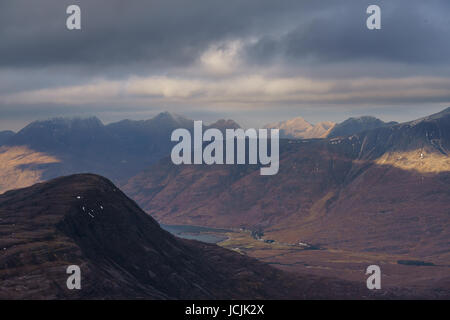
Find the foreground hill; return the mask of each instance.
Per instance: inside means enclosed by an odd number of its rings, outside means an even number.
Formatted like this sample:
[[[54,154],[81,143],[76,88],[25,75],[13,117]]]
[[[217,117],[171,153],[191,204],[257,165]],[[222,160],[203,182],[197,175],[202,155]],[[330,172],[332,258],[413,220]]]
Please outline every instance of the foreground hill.
[[[261,230],[271,239],[292,243],[304,242],[353,250],[402,254],[410,254],[440,263],[450,264],[449,246],[450,230],[448,223],[450,199],[450,108],[442,112],[416,121],[390,126],[381,127],[347,137],[322,140],[299,140],[283,141],[280,147],[280,172],[272,177],[260,176],[256,166],[197,166],[173,166],[168,159],[131,179],[124,190],[149,213],[160,221],[170,224],[188,224],[221,227],[242,227]]]
[[[0,298],[17,299],[127,298],[166,299],[205,299],[322,298],[360,298],[369,297],[364,283],[357,284],[325,278],[309,277],[295,277],[240,254],[212,245],[176,238],[164,230],[109,181],[97,175],[76,175],[60,178],[23,189],[10,191],[0,196]],[[70,265],[79,265],[82,273],[82,289],[73,291],[66,289],[66,268]],[[389,293],[383,292],[382,296],[389,297]]]

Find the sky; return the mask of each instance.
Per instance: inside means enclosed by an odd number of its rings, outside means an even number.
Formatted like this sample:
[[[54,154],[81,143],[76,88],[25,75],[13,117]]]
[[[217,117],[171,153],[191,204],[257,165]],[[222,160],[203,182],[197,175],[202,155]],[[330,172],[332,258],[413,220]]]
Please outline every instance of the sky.
[[[340,122],[351,116],[374,115],[384,120],[407,121],[436,112],[450,106],[450,0],[398,0],[394,1],[358,0],[226,0],[69,0],[1,0],[0,8],[0,130],[18,130],[31,121],[60,116],[97,116],[106,123],[123,119],[147,119],[163,111],[174,112],[196,120],[211,122],[220,118],[232,118],[245,127],[254,127],[299,116],[313,123],[324,121]],[[381,8],[381,30],[370,30],[366,27],[367,7],[374,4]],[[66,29],[67,7],[74,4],[81,8],[81,30]]]

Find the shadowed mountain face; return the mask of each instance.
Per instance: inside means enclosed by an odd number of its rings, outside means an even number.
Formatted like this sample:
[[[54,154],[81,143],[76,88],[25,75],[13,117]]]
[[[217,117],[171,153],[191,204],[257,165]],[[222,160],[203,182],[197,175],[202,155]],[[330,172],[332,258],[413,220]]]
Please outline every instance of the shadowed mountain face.
[[[346,120],[341,123],[337,124],[329,131],[327,136],[328,138],[343,137],[349,136],[358,133],[368,130],[377,128],[381,127],[390,126],[397,124],[397,122],[384,122],[381,120],[371,116],[365,116],[357,118],[350,118]]]
[[[202,299],[220,298],[224,299],[301,298],[360,298],[369,297],[364,283],[354,283],[323,278],[290,275],[247,257],[219,247],[194,241],[178,239],[160,228],[158,224],[109,181],[99,176],[85,174],[64,177],[23,189],[10,191],[0,196],[0,298],[16,299],[31,298],[45,299],[56,298],[70,299],[79,298],[126,298],[165,299],[169,298]],[[81,269],[81,290],[70,291],[66,287],[66,268],[70,265],[78,265]]]
[[[28,186],[38,182],[69,174],[90,172],[104,175],[116,182],[124,183],[131,177],[169,154],[174,143],[170,141],[172,131],[179,128],[193,129],[193,121],[178,115],[165,112],[149,120],[137,121],[125,120],[104,126],[98,118],[76,119],[57,118],[50,120],[33,122],[15,134],[11,132],[0,132],[0,145],[5,144],[0,148],[1,170],[0,174],[0,193],[16,188]],[[223,131],[228,128],[239,128],[238,124],[231,120],[220,120],[206,128],[217,128]]]
[[[0,146],[2,145],[12,137],[15,133],[12,131],[0,131]]]
[[[174,166],[168,161],[164,161],[130,180],[124,190],[148,212],[162,222],[172,224],[188,224],[221,227],[233,227],[262,228],[269,238],[292,243],[302,241],[321,244],[325,246],[392,253],[410,253],[420,257],[429,257],[448,264],[450,260],[448,245],[450,234],[448,223],[450,196],[449,190],[450,180],[450,108],[438,114],[412,122],[377,128],[347,137],[322,140],[294,140],[282,141],[280,148],[280,170],[277,175],[269,177],[260,176],[256,166]]]
[[[97,118],[79,119],[68,119],[60,118],[44,121],[33,122],[6,141],[6,146],[24,146],[33,151],[45,153],[59,159],[59,163],[50,168],[44,172],[43,179],[47,179],[72,173],[93,172],[105,175],[117,181],[128,178],[132,174],[149,165],[168,154],[171,148],[170,137],[171,132],[177,128],[191,128],[193,122],[180,116],[164,113],[145,121],[136,121],[126,120],[104,126]]]

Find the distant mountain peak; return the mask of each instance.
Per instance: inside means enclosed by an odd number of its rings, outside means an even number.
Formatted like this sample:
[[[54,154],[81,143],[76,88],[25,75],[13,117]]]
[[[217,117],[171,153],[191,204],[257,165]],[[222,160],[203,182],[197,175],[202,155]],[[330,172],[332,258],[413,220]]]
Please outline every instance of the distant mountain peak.
[[[237,129],[241,128],[241,126],[233,120],[229,119],[221,119],[217,121],[210,125],[208,126],[211,128],[216,128],[221,130],[226,129]]]
[[[285,121],[285,123],[290,124],[302,124],[306,126],[310,125],[311,126],[313,125],[311,124],[303,118],[301,117],[295,117],[295,118]]]
[[[6,142],[13,136],[15,135],[15,132],[8,130],[4,131],[0,131],[0,146],[4,144]]]
[[[181,115],[167,111],[165,111],[156,115],[152,120],[163,121],[167,121],[180,122],[180,123],[188,120],[187,118]]]
[[[364,116],[355,117],[351,117],[344,121],[370,121],[374,120],[377,121],[381,121],[381,120],[373,116],[368,115],[364,115]]]
[[[447,108],[439,112],[425,117],[414,121],[418,122],[416,121],[427,120],[431,120],[441,118],[450,115],[450,107]]]
[[[450,113],[450,107],[447,107],[447,108],[443,110],[440,112],[439,113],[445,114]]]
[[[44,120],[39,120],[32,122],[22,130],[29,128],[36,128],[50,126],[61,126],[71,128],[77,126],[99,127],[104,126],[100,119],[95,116],[88,117],[56,117]]]
[[[361,116],[359,117],[351,117],[344,121],[340,123],[335,125],[328,135],[328,138],[332,138],[339,137],[348,136],[364,131],[381,127],[393,125],[397,124],[397,122],[385,122],[373,116]]]
[[[276,122],[268,124],[267,127],[280,127],[280,129],[281,129],[289,127],[296,127],[298,131],[299,130],[305,129],[305,130],[312,127],[312,124],[311,124],[303,118],[301,117],[296,117],[291,119],[283,121]]]
[[[300,116],[295,118],[284,121],[277,122],[266,125],[265,128],[278,128],[280,131],[280,136],[283,138],[305,139],[312,138],[322,138],[326,137],[329,131],[333,126],[334,128],[335,123],[327,121],[328,122],[321,122],[315,125],[310,123]]]

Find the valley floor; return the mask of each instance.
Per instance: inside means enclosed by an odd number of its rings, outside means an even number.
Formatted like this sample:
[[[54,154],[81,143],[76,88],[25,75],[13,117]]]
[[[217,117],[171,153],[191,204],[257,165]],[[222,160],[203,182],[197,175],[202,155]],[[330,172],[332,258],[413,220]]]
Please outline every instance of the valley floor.
[[[273,240],[259,239],[250,230],[216,230],[210,228],[205,232],[198,232],[194,237],[207,234],[211,236],[226,238],[226,240],[216,243],[223,247],[258,259],[280,269],[287,271],[304,275],[309,274],[317,276],[324,276],[365,283],[367,278],[365,271],[369,265],[379,265],[382,273],[382,288],[397,288],[406,289],[419,295],[423,292],[424,298],[436,294],[450,297],[450,263],[445,263],[445,259],[434,259],[431,265],[418,265],[423,261],[419,258],[408,255],[399,255],[371,252],[362,252],[343,250],[336,248],[321,248],[306,244],[297,244],[281,243]],[[410,262],[410,265],[402,264],[402,261]]]

